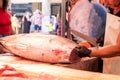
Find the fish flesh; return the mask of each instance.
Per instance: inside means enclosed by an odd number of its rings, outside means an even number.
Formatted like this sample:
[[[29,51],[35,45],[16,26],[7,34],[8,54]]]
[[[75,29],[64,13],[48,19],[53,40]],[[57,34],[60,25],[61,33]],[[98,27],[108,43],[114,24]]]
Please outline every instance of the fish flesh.
[[[27,79],[16,77],[0,77],[0,80],[29,80],[31,79]]]
[[[43,72],[40,73],[38,77],[28,76],[28,75],[17,71],[15,68],[8,65],[0,65],[0,80],[60,80],[58,78],[52,75],[47,74]]]
[[[68,62],[68,63],[70,62],[69,57],[70,59],[70,55],[73,49],[77,46],[78,46],[78,44],[69,39],[59,36],[55,35],[44,34],[36,33],[31,33],[27,34],[17,34],[1,38],[0,39],[0,53],[2,53],[2,52],[15,54],[15,55],[23,57],[27,59],[38,61],[44,62],[55,63],[64,63]],[[77,58],[76,61],[79,61],[79,58]]]

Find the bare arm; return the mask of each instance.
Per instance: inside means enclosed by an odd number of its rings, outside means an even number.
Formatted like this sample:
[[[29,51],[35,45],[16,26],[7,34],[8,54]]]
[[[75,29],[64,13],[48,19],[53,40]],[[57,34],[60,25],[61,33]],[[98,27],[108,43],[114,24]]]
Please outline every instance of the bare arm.
[[[91,54],[89,55],[95,57],[93,56],[97,57],[107,57],[120,56],[120,33],[119,33],[116,43],[117,44],[107,47],[97,50],[92,50]]]
[[[69,60],[72,62],[76,62],[80,60],[80,58],[85,57],[92,56],[90,57],[95,57],[108,58],[116,56],[120,56],[120,32],[117,38],[116,44],[114,45],[112,45],[108,47],[104,47],[100,49],[95,50],[95,49],[90,50],[87,48],[83,46],[77,47],[74,48],[71,53]]]

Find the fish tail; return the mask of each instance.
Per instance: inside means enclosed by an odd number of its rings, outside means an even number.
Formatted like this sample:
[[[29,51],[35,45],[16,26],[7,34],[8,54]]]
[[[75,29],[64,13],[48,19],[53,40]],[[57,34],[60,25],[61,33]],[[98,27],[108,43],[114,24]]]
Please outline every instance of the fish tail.
[[[2,53],[6,53],[9,52],[7,53],[11,52],[8,48],[4,43],[0,42],[0,54]]]
[[[4,52],[3,48],[4,50],[4,46],[0,41],[0,53],[3,53]]]

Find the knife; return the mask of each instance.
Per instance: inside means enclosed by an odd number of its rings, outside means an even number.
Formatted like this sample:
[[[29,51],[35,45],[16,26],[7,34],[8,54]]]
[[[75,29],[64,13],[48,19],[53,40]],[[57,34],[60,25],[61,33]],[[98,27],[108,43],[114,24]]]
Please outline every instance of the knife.
[[[96,41],[96,40],[82,33],[72,29],[70,29],[71,32],[77,36],[87,41],[93,45],[94,46],[98,48],[99,46]]]

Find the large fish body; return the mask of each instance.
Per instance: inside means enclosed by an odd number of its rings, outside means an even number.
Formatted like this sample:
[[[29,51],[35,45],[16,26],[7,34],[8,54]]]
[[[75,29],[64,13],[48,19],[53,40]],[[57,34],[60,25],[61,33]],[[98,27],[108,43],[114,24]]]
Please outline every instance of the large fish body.
[[[71,52],[77,45],[76,43],[69,39],[62,37],[54,35],[49,35],[37,33],[31,33],[29,34],[18,34],[5,37],[1,38],[0,39],[0,51],[3,52],[12,53],[19,56],[29,59],[39,61],[53,63],[66,62],[70,62],[69,59]]]

